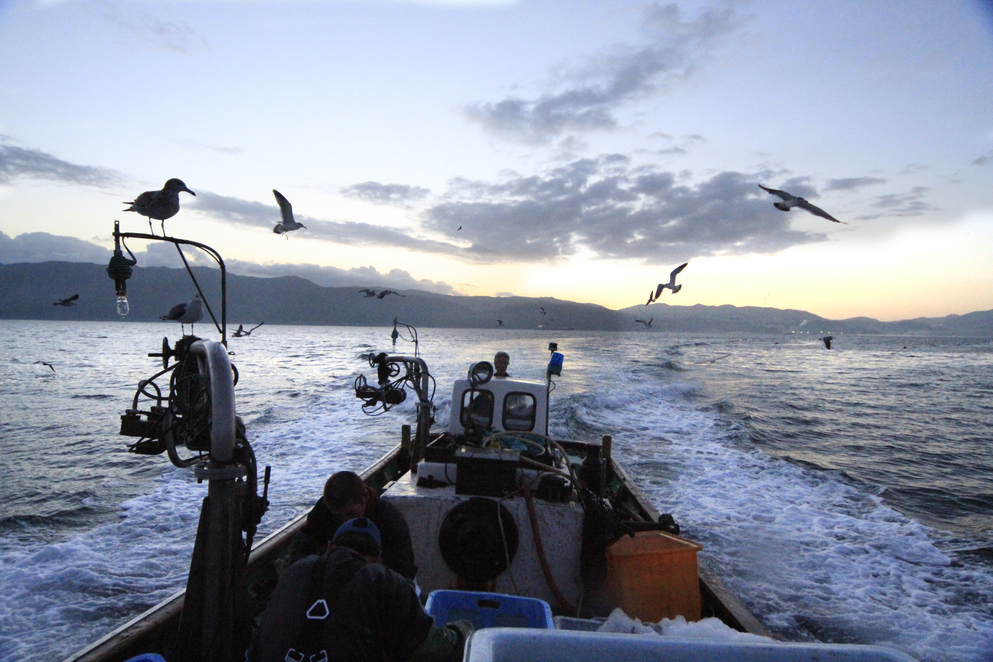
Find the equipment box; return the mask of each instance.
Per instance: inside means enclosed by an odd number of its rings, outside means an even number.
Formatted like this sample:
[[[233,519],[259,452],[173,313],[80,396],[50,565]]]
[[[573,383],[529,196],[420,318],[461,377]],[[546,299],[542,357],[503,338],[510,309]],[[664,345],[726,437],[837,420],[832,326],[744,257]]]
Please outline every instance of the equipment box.
[[[901,652],[879,646],[813,643],[709,641],[669,639],[657,636],[553,630],[531,630],[495,628],[476,631],[470,638],[465,651],[464,662],[517,662],[538,660],[545,662],[702,662],[913,662],[913,658]]]
[[[520,451],[462,446],[456,450],[455,461],[457,470],[456,479],[456,494],[498,497],[503,497],[517,490],[517,473]]]
[[[554,629],[554,622],[549,604],[545,600],[494,593],[447,590],[435,590],[430,593],[424,609],[435,618],[436,625],[440,626],[456,620],[470,620],[477,629],[493,627],[508,627]]]
[[[625,536],[606,549],[608,571],[607,584],[616,605],[628,615],[646,622],[657,622],[664,618],[684,617],[689,621],[698,621],[701,617],[701,600],[698,575],[697,554],[703,546],[671,534],[659,531],[637,532],[634,537]]]

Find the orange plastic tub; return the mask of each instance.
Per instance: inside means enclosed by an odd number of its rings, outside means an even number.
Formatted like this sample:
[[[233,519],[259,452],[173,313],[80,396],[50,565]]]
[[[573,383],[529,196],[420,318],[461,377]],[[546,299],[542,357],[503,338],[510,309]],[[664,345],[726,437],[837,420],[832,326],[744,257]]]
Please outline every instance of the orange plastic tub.
[[[646,622],[657,622],[664,618],[684,617],[689,621],[698,621],[701,617],[701,600],[698,575],[697,554],[702,549],[701,545],[674,535],[659,531],[638,532],[634,537],[624,536],[606,550],[608,569],[607,582],[616,605],[628,615]]]

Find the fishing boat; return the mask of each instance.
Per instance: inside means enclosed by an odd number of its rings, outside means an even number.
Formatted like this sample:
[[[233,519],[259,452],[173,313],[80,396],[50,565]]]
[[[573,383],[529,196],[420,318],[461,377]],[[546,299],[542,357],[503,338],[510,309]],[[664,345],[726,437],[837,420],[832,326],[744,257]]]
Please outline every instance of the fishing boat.
[[[544,381],[519,380],[496,374],[490,361],[478,360],[451,382],[451,411],[447,430],[434,430],[436,381],[415,343],[414,355],[380,352],[367,355],[375,377],[355,379],[356,413],[379,415],[414,397],[415,421],[400,425],[397,446],[359,473],[380,498],[390,500],[405,516],[411,532],[420,592],[437,621],[467,616],[481,626],[467,641],[465,660],[665,659],[836,660],[911,660],[906,655],[878,647],[779,643],[698,557],[701,546],[683,537],[672,515],[658,512],[612,452],[612,439],[555,439],[547,433],[556,379],[561,377],[565,357],[552,342]],[[193,660],[228,662],[244,659],[246,625],[259,617],[290,558],[291,543],[305,524],[306,512],[254,545],[254,533],[268,505],[268,467],[261,480],[246,430],[233,407],[237,373],[229,361],[222,318],[221,343],[186,335],[173,346],[162,340],[162,371],[140,382],[131,407],[121,416],[121,434],[137,438],[130,448],[137,454],[166,454],[174,465],[191,468],[207,485],[186,589],[69,657],[65,662],[121,662],[155,653],[170,662]],[[758,635],[753,642],[697,642],[601,633],[595,630],[618,609],[641,621],[718,619],[734,631]],[[121,233],[114,227],[118,247],[108,269],[121,297],[128,262],[119,248],[124,238],[172,239]],[[155,383],[168,377],[167,388]]]

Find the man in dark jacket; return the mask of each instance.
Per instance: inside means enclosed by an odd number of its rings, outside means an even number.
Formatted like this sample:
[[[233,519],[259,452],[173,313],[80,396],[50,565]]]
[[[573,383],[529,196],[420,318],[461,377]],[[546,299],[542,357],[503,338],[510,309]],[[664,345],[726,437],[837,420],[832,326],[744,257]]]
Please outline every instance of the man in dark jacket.
[[[349,471],[342,471],[332,475],[325,484],[323,495],[309,513],[305,525],[295,538],[291,546],[290,563],[310,555],[323,553],[336,530],[347,520],[363,516],[372,521],[381,533],[382,541],[382,563],[412,581],[417,573],[408,524],[400,510],[387,500],[379,498],[373,490],[367,486],[357,474]]]
[[[434,628],[432,617],[424,611],[411,583],[397,573],[376,562],[380,552],[380,534],[374,523],[364,517],[346,521],[337,531],[325,557],[312,556],[295,563],[284,572],[266,609],[246,655],[246,662],[456,662],[462,659],[465,642],[472,631],[471,623],[463,621]]]

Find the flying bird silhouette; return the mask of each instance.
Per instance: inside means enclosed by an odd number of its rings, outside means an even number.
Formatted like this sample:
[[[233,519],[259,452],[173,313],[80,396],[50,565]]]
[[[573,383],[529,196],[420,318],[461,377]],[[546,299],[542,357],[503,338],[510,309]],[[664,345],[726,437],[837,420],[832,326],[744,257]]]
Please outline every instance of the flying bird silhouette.
[[[183,334],[185,335],[185,323],[191,324],[191,335],[193,331],[193,325],[201,320],[203,315],[202,304],[202,299],[198,293],[189,303],[181,303],[172,307],[167,314],[160,317],[161,320],[174,321],[180,321]]]
[[[364,289],[357,291],[360,293],[364,293],[365,297],[366,298],[376,297],[376,292],[374,289],[370,289],[366,288],[368,289]]]
[[[460,225],[457,229],[457,231],[460,231],[462,229],[462,225]]]
[[[161,221],[162,231],[164,237],[164,220],[168,219],[175,215],[180,210],[179,193],[185,191],[195,196],[196,194],[186,186],[181,179],[172,178],[167,181],[161,190],[143,192],[132,201],[124,203],[131,206],[122,211],[134,211],[149,218],[150,233],[154,234],[151,222],[152,218]]]
[[[647,322],[645,321],[640,319],[636,319],[635,321],[643,324],[646,329],[651,328],[652,324],[654,318],[652,317]]]
[[[53,373],[56,372],[54,367],[53,364],[38,360],[40,361],[35,361],[34,364],[41,364],[47,366],[51,369]]]
[[[546,315],[546,311],[543,307],[539,307],[542,315]]]
[[[273,232],[277,234],[282,234],[285,236],[288,232],[306,227],[304,225],[295,221],[292,212],[292,207],[288,200],[281,194],[273,188],[273,192],[279,206],[282,218],[282,222],[277,224],[274,228]]]
[[[834,338],[830,335],[821,338],[824,344],[826,349],[830,350],[831,348],[831,342]]]
[[[244,329],[243,325],[240,324],[238,328],[232,336],[236,337],[250,336],[253,331],[258,328],[264,324],[264,321],[248,330]]]
[[[53,305],[58,306],[62,306],[67,307],[76,305],[75,302],[79,297],[79,294],[75,294],[65,299],[61,299],[58,301],[53,303]]]
[[[398,292],[390,290],[384,290],[377,295],[377,299],[382,299],[390,294],[395,294],[402,297],[406,296]]]
[[[500,327],[504,327],[504,323],[503,320],[499,319],[497,321],[497,326]]]
[[[785,211],[790,211],[791,208],[796,207],[803,209],[816,216],[821,217],[836,223],[847,224],[833,217],[823,210],[818,207],[813,205],[803,198],[795,196],[787,192],[768,188],[758,183],[760,188],[768,192],[781,198],[784,202],[777,202],[773,203],[776,208]]]
[[[659,283],[654,294],[654,300],[658,300],[662,292],[667,288],[672,290],[673,294],[679,292],[682,287],[682,284],[676,285],[676,277],[688,264],[688,262],[674,268],[670,274],[670,278],[668,283]],[[649,302],[650,304],[652,302],[651,298]]]

